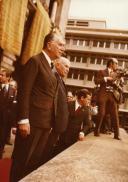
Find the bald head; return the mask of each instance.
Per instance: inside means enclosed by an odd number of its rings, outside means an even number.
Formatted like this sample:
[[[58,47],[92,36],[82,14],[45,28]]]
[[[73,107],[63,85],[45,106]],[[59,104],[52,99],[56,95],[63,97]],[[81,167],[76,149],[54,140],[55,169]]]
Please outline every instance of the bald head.
[[[118,66],[118,60],[115,58],[110,58],[110,59],[107,64],[107,67],[112,69],[113,71],[116,70],[117,70]]]
[[[61,77],[66,77],[69,71],[70,66],[70,62],[69,59],[68,59],[64,57],[59,57],[61,58],[56,59],[54,63],[56,69],[58,73]]]

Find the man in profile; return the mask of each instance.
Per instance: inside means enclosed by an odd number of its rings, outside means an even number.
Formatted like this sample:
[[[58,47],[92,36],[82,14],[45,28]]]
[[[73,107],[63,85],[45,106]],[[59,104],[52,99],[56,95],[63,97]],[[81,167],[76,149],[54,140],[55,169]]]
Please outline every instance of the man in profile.
[[[46,145],[50,130],[53,126],[54,122],[54,116],[55,112],[54,109],[54,100],[56,93],[57,85],[57,81],[55,76],[52,71],[51,66],[51,62],[56,59],[60,57],[63,53],[65,49],[65,42],[60,34],[50,33],[45,37],[44,42],[43,51],[39,54],[30,58],[23,68],[21,76],[20,84],[18,88],[18,100],[17,98],[18,104],[18,126],[14,148],[12,160],[11,172],[10,179],[11,182],[16,182],[32,171],[34,170],[42,164],[42,154]]]
[[[54,63],[53,73],[54,73],[57,79],[57,83],[58,83],[56,95],[55,100],[55,121],[53,127],[53,128],[50,133],[48,141],[46,147],[43,157],[44,157],[44,162],[48,161],[49,159],[53,157],[54,154],[53,153],[55,146],[60,135],[62,133],[66,130],[68,123],[68,119],[69,115],[67,99],[67,90],[64,82],[64,78],[68,76],[67,75],[69,71],[70,66],[70,62],[67,58],[63,57],[59,57],[61,58],[55,60]]]
[[[62,150],[68,147],[76,142],[80,139],[80,140],[83,139],[86,134],[88,134],[88,133],[92,126],[92,123],[90,119],[91,115],[91,114],[90,110],[88,106],[90,105],[91,99],[91,93],[86,89],[81,89],[76,92],[76,100],[68,102],[69,112],[69,117],[68,126],[65,132],[61,135],[60,140],[60,150]],[[82,137],[81,135],[82,133]]]

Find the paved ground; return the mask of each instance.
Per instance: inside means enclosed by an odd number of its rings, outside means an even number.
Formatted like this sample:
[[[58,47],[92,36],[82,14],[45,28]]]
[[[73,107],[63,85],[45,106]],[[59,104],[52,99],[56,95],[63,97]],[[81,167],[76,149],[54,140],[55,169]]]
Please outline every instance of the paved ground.
[[[84,141],[78,142],[63,152],[47,163],[36,170],[25,178],[20,181],[25,182],[128,182],[128,134],[121,128],[121,135],[122,141],[114,140],[112,135],[101,135],[101,137],[94,137],[93,134],[86,137]]]

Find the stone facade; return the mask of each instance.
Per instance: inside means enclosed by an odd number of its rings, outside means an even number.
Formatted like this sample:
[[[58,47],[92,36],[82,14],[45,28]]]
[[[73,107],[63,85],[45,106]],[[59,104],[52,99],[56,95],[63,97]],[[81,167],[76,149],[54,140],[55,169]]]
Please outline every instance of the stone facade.
[[[76,90],[77,88],[81,88],[85,87],[90,89],[93,90],[95,86],[94,81],[94,76],[96,72],[100,69],[104,69],[110,57],[114,57],[118,59],[119,65],[119,67],[123,69],[127,67],[128,67],[128,31],[123,30],[119,30],[107,29],[106,26],[106,22],[103,20],[85,20],[69,19],[67,23],[66,32],[66,45],[67,55],[69,59],[71,62],[71,66],[66,83],[68,87],[69,90],[72,91]],[[128,81],[126,80],[125,79],[124,91],[124,95],[125,99],[123,104],[120,107],[120,112],[122,112],[126,114],[128,111]]]

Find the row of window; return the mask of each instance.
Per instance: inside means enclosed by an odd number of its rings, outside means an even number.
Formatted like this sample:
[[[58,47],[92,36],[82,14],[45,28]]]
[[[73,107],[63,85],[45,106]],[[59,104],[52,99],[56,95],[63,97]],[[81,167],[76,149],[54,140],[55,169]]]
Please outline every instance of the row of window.
[[[89,71],[85,70],[87,71],[83,70],[75,69],[70,69],[69,73],[68,74],[67,78],[80,80],[89,81],[94,81],[94,77],[96,73],[97,72],[91,71]],[[128,79],[126,76],[124,79],[124,85],[128,85]]]
[[[75,55],[70,55],[69,58],[71,62],[78,63],[88,63],[88,65],[91,64],[106,65],[108,61],[108,59],[104,57],[105,58],[99,57],[89,57],[82,55],[83,56],[79,55],[77,56]],[[122,58],[121,60],[118,60],[118,65],[122,67],[128,67],[128,59],[125,59],[125,62]]]
[[[77,79],[78,80],[82,80],[93,81],[94,77],[94,72],[91,71],[91,72],[86,71],[82,70],[76,70],[70,69],[68,76],[68,78]]]
[[[72,20],[68,20],[67,25],[72,26],[83,26],[81,27],[86,26],[90,25],[89,24],[89,22],[87,21],[80,21],[76,20],[78,21]]]
[[[79,39],[73,39],[72,42],[73,40],[72,44],[74,45],[81,46],[85,47],[84,46],[96,47],[99,48],[97,47],[104,48],[109,48],[111,47],[117,49],[128,50],[128,43],[120,42],[113,42],[105,40],[95,40],[83,39],[85,40]],[[69,44],[70,44],[71,39],[66,39],[66,43]]]

